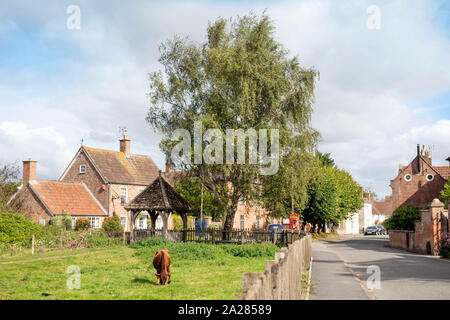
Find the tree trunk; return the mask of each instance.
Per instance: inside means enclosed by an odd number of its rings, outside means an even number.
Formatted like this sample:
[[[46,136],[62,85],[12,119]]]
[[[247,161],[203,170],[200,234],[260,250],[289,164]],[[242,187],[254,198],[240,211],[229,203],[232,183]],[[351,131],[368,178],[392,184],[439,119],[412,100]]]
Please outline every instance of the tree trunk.
[[[231,230],[232,232],[234,221],[235,215],[237,208],[239,200],[239,198],[235,199],[232,199],[231,202],[230,206],[228,209],[225,220],[223,230],[225,231],[222,236],[223,240],[227,240],[227,235],[228,235]]]

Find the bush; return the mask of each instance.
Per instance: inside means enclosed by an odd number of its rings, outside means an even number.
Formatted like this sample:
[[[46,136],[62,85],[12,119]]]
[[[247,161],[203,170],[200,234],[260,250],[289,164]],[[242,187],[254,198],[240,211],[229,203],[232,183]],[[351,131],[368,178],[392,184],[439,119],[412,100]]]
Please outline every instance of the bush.
[[[442,239],[442,240],[439,246],[438,252],[441,257],[446,258],[450,258],[450,233],[449,233],[446,238]]]
[[[108,237],[103,230],[99,230],[101,231],[93,231],[91,235],[86,236],[86,241],[88,245],[88,247],[92,248],[105,247],[115,246],[122,245],[123,243],[123,239],[121,238]]]
[[[2,212],[4,213],[0,213],[0,243],[9,245],[13,244],[26,245],[30,245],[32,235],[38,237],[45,232],[45,227],[31,221],[26,218],[20,214],[8,213]]]
[[[120,222],[120,218],[116,215],[113,215],[113,216],[106,218],[103,223],[102,228],[104,231],[109,232],[119,232],[123,231],[123,229]]]
[[[400,206],[393,212],[392,216],[387,219],[382,223],[387,230],[410,230],[414,231],[415,227],[415,221],[420,220],[420,208],[413,205],[409,205],[405,206]]]
[[[53,216],[50,220],[50,224],[56,227],[65,229],[66,230],[71,230],[72,228],[72,217],[66,214],[62,214],[64,215]]]
[[[76,221],[75,229],[76,231],[80,231],[85,230],[90,228],[90,223],[89,219],[85,218],[78,218]]]
[[[130,246],[139,250],[134,254],[144,259],[150,264],[157,250],[164,248],[168,249],[169,252],[172,259],[177,260],[214,260],[228,256],[247,258],[260,257],[265,257],[273,259],[275,252],[279,251],[279,247],[272,243],[229,244],[216,244],[189,242],[183,243],[173,243],[165,239],[159,238],[147,238]]]

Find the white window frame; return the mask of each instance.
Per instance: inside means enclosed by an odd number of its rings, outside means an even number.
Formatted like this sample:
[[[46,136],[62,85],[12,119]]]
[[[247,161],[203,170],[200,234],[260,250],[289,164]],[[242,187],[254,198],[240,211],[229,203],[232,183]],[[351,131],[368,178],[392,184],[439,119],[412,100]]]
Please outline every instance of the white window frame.
[[[245,217],[244,215],[240,215],[240,226],[241,230],[244,230],[245,226]]]
[[[85,164],[81,164],[80,167],[80,174],[82,174],[86,173],[86,165]],[[84,167],[84,171],[83,169]]]
[[[95,228],[96,229],[100,228],[100,217],[89,217],[89,221],[90,221],[91,228]]]
[[[435,180],[434,179],[434,175],[432,174],[427,174],[426,176],[426,180],[429,181]],[[428,176],[431,176],[431,179],[428,179]]]
[[[45,224],[45,219],[40,219],[38,223],[40,225],[41,225],[45,226],[46,222]]]
[[[256,216],[255,228],[256,230],[260,230],[260,222],[261,218],[260,216]]]
[[[122,205],[126,204],[128,201],[128,188],[126,187],[121,187],[120,192],[120,201]],[[124,195],[125,197],[124,202],[122,199],[123,193],[122,193],[125,189],[125,195]]]
[[[408,182],[412,180],[412,175],[410,174],[405,174],[404,178],[406,182],[407,181]],[[408,179],[405,177],[409,176],[411,178]]]
[[[138,220],[138,229],[140,230],[147,229],[146,223],[147,221],[146,217],[139,217]],[[141,224],[142,222],[142,226]]]
[[[127,229],[127,216],[120,216],[120,223],[123,228],[123,231],[126,231]]]
[[[76,217],[72,217],[72,229],[75,229],[76,225],[76,220],[77,218]]]

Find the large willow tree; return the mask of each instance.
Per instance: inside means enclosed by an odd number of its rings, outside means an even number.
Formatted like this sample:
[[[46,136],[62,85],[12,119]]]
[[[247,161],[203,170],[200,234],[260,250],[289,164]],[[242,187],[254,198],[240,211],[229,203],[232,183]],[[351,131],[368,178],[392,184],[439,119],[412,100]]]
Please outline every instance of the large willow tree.
[[[315,83],[317,72],[313,69],[306,69],[300,66],[298,58],[289,56],[288,51],[274,38],[274,25],[267,15],[250,15],[227,20],[221,18],[208,24],[206,41],[202,43],[195,43],[186,38],[176,37],[161,44],[159,61],[163,67],[163,71],[150,73],[150,90],[149,95],[151,103],[147,118],[150,125],[161,133],[164,137],[160,145],[169,160],[177,141],[172,141],[171,136],[175,129],[187,129],[194,138],[194,121],[201,121],[203,132],[211,128],[217,128],[223,136],[224,143],[226,129],[256,129],[279,129],[280,161],[280,172],[286,177],[292,177],[288,188],[282,192],[291,192],[293,197],[300,199],[299,195],[292,191],[298,183],[295,173],[284,164],[292,163],[296,155],[313,151],[318,134],[310,125]],[[261,176],[260,164],[245,163],[219,164],[195,163],[193,151],[189,156],[192,161],[186,164],[172,163],[175,167],[188,171],[192,175],[198,177],[207,189],[213,193],[226,208],[224,230],[232,229],[235,214],[239,201],[254,203],[260,201],[264,194],[273,198],[274,189],[263,192],[265,186],[276,186],[280,181],[276,178],[278,174]],[[203,141],[203,148],[207,146],[208,142]]]

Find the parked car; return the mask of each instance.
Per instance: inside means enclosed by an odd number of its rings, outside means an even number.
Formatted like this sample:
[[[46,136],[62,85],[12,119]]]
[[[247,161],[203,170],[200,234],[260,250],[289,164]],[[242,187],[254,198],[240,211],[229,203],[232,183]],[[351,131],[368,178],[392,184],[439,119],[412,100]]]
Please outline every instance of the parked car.
[[[368,227],[367,227],[364,233],[364,235],[378,235],[379,233],[379,231],[377,227],[375,226],[370,226]]]
[[[379,232],[378,234],[382,235],[386,235],[387,233],[385,228],[383,227],[385,226],[380,225],[376,225],[377,228]]]

